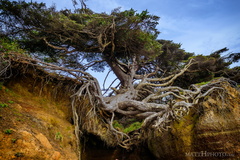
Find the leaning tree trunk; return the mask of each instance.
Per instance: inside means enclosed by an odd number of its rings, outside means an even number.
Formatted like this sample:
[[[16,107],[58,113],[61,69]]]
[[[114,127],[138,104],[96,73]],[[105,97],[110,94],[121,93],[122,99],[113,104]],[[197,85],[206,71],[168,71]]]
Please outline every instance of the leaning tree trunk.
[[[106,61],[114,73],[120,81],[121,85],[121,88],[124,89],[128,89],[133,87],[133,74],[132,76],[131,71],[128,66],[121,63],[115,58],[106,58]]]

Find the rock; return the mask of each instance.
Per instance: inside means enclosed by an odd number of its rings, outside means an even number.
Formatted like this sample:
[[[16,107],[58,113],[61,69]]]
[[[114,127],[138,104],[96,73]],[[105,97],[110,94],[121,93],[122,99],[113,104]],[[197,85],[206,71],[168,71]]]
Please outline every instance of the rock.
[[[46,137],[41,133],[40,132],[37,136],[36,134],[36,137],[40,142],[43,146],[49,149],[50,149],[54,148],[52,146]]]
[[[61,156],[60,152],[54,151],[53,156],[52,154],[51,160],[59,160]]]
[[[155,156],[157,158],[161,159],[184,160],[191,160],[200,158],[213,160],[216,159],[240,159],[239,149],[240,147],[240,118],[240,92],[233,88],[226,88],[228,93],[224,98],[219,96],[211,97],[209,96],[207,100],[201,104],[199,104],[198,108],[193,108],[188,116],[187,115],[180,120],[173,123],[171,127],[172,129],[166,132],[154,134],[148,140],[148,146],[150,150]]]
[[[19,134],[21,134],[23,140],[28,141],[30,141],[33,137],[34,136],[30,133],[26,131],[20,131]]]

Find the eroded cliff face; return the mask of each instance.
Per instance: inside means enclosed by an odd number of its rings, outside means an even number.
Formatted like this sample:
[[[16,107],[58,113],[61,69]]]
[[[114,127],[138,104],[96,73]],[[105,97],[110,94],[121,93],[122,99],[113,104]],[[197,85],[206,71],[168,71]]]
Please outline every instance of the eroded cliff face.
[[[87,153],[85,149],[81,149],[82,145],[80,141],[82,138],[85,144],[87,139],[89,139],[89,135],[93,135],[100,139],[99,142],[103,143],[105,148],[104,150],[108,152],[106,147],[116,147],[118,140],[108,128],[101,118],[95,115],[90,114],[93,107],[92,106],[87,98],[80,98],[75,101],[74,105],[76,113],[73,113],[73,103],[71,95],[74,94],[81,84],[73,79],[64,77],[51,73],[49,73],[39,68],[22,63],[16,63],[5,75],[11,75],[10,77],[0,81],[0,159],[47,159],[76,160],[81,159],[85,159],[89,160],[93,153],[91,151]],[[78,114],[78,119],[74,121],[73,115]],[[99,143],[93,138],[90,139],[94,144]],[[78,132],[78,136],[76,136],[76,132]],[[115,153],[113,155],[119,157]],[[115,150],[114,148],[109,150]],[[102,114],[106,113],[98,113]]]
[[[204,101],[194,108],[192,108],[191,112],[182,119],[173,123],[169,131],[155,134],[148,141],[148,145],[150,150],[157,158],[162,159],[191,160],[204,159],[210,160],[217,159],[240,159],[240,99],[240,95],[239,88],[234,88],[227,84],[222,84],[225,89],[226,89],[227,93],[221,96],[216,96],[214,95],[206,97]]]
[[[118,140],[108,128],[101,118],[98,117],[97,114],[91,115],[89,111],[93,109],[89,101],[85,98],[79,99],[76,103],[76,112],[78,115],[78,127],[83,134],[79,138],[83,137],[84,141],[90,145],[88,150],[83,149],[84,152],[79,153],[81,146],[80,141],[75,136],[76,129],[72,121],[73,114],[71,96],[81,84],[69,79],[39,70],[31,66],[24,66],[13,68],[11,71],[12,77],[1,82],[0,85],[0,159],[22,159],[26,160],[35,159],[64,160],[75,160],[79,159],[79,155],[84,160],[88,160],[96,158],[93,154],[98,154],[104,150],[108,155],[101,158],[105,160],[119,159],[134,159],[138,160],[157,159],[220,159],[236,159],[240,158],[239,154],[240,148],[240,141],[239,137],[240,133],[240,93],[238,89],[233,87],[229,84],[221,85],[227,90],[222,94],[212,94],[204,99],[198,106],[194,106],[188,115],[173,123],[170,130],[161,132],[149,131],[153,134],[148,136],[147,145],[144,143],[140,144],[131,151],[128,152],[122,149],[116,148]],[[99,114],[107,114],[96,109]],[[101,142],[103,145],[93,145]],[[109,146],[113,147],[108,149]],[[88,141],[84,140],[91,139]]]
[[[65,93],[61,95],[60,91],[54,90],[57,86],[53,79],[47,83],[44,79],[42,80],[32,75],[26,75],[18,73],[10,79],[0,83],[0,159],[3,160],[13,159],[32,160],[78,160],[79,155],[76,138],[74,134],[74,127],[70,120],[71,120],[71,107],[69,99],[63,96]]]

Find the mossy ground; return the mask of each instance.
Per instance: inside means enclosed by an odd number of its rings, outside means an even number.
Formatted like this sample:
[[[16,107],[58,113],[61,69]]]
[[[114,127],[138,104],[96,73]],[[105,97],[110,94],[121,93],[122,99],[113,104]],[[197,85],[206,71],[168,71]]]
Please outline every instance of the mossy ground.
[[[113,122],[113,127],[118,130],[124,133],[129,133],[138,129],[141,128],[142,122],[140,122],[135,120],[129,119],[131,120],[126,120],[125,123],[125,125],[124,125],[120,123],[116,120]]]

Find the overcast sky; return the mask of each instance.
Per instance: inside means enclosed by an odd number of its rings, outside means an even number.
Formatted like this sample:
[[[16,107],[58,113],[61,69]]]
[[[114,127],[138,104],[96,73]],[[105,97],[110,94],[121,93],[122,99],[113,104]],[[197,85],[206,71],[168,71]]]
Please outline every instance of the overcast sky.
[[[158,28],[160,32],[159,39],[173,40],[173,42],[180,43],[182,44],[182,48],[189,52],[193,52],[197,54],[202,54],[206,55],[221,48],[228,47],[230,52],[240,52],[240,0],[87,0],[86,3],[88,8],[96,12],[105,12],[110,13],[115,8],[121,7],[122,11],[131,8],[140,12],[147,9],[150,13],[160,17]],[[49,5],[55,4],[58,9],[72,8],[72,0],[36,0],[39,2],[43,2]],[[240,66],[240,62],[234,65]]]

